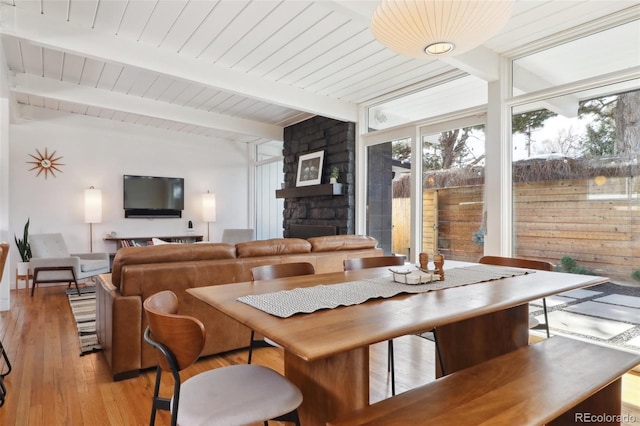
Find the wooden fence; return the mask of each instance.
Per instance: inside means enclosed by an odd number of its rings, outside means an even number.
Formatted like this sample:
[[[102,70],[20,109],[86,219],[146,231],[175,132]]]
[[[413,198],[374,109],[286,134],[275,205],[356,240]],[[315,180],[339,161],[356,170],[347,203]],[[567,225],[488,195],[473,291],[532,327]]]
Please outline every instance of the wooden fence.
[[[631,282],[631,272],[640,268],[640,180],[622,177],[610,177],[604,182],[594,183],[594,179],[584,179],[520,183],[514,184],[514,221],[516,240],[516,256],[545,260],[557,265],[562,257],[569,256],[598,275],[608,276],[618,281]],[[483,204],[483,185],[474,185],[424,191],[423,247],[426,252],[433,252],[434,223],[437,228],[437,249],[449,259],[476,261],[483,255],[483,247],[472,240],[473,233],[478,231],[482,222]],[[408,199],[394,199],[394,252],[406,253],[408,245]]]

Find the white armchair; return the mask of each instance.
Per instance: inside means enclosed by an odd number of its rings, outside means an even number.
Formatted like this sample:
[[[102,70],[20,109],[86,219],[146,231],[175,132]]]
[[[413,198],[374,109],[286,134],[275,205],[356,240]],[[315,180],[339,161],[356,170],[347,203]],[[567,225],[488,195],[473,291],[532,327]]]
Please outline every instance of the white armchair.
[[[33,271],[33,285],[31,291],[32,297],[37,283],[68,282],[69,286],[74,283],[79,294],[78,280],[89,278],[102,273],[108,273],[110,269],[109,253],[91,253],[71,254],[68,250],[62,235],[58,233],[50,234],[34,234],[28,237],[32,255],[30,266]]]
[[[255,233],[254,229],[224,229],[223,232],[221,242],[234,245],[238,243],[251,241],[255,240]]]

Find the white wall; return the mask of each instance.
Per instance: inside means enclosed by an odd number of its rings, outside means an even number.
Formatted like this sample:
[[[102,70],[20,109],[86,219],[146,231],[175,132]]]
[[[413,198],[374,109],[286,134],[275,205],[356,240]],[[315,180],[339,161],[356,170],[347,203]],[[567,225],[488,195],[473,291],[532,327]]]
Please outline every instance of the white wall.
[[[102,191],[103,203],[103,222],[93,225],[93,251],[115,251],[115,243],[104,241],[104,236],[113,231],[125,237],[185,235],[188,219],[193,221],[196,234],[207,236],[207,224],[201,221],[201,195],[209,190],[217,196],[217,221],[210,224],[211,241],[219,241],[224,228],[248,228],[248,163],[245,145],[193,135],[79,115],[23,106],[17,121],[10,126],[10,169],[9,173],[10,237],[13,242],[13,234],[21,235],[25,221],[30,218],[30,233],[62,232],[70,252],[89,252],[89,225],[84,223],[84,190],[92,186]],[[180,177],[185,178],[185,207],[182,219],[125,219],[122,201],[122,174]],[[62,172],[44,179],[44,173],[36,177],[36,171],[29,171],[36,149],[44,154],[45,148],[60,157]],[[15,263],[20,256],[12,243],[11,270],[11,284],[15,283]]]
[[[2,43],[2,39],[0,36],[0,241],[10,241],[9,236],[9,214],[8,201],[9,193],[8,180],[9,158],[9,132],[10,112],[9,108],[10,100],[10,96],[7,85],[7,71],[6,60]],[[9,309],[10,301],[10,275],[8,272],[11,268],[5,264],[4,274],[0,271],[2,278],[0,282],[0,311],[5,311]]]

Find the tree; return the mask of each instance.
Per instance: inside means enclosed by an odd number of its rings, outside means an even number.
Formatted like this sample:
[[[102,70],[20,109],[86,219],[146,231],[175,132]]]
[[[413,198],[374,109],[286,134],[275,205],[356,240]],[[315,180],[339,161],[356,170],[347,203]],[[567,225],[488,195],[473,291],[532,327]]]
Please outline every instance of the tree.
[[[614,110],[614,116],[617,145],[619,153],[640,153],[640,90],[637,91],[624,93],[619,95],[617,104]]]
[[[520,133],[526,136],[527,157],[531,157],[531,148],[533,141],[532,136],[532,132],[537,129],[541,128],[546,120],[557,115],[557,114],[545,109],[513,115],[512,120],[512,133]]]
[[[409,139],[401,139],[403,140],[394,141],[392,144],[392,158],[399,161],[404,162],[411,162],[411,148]]]
[[[551,139],[545,139],[543,142],[544,147],[552,152],[561,154],[566,157],[577,157],[581,156],[584,149],[581,139],[572,126],[566,129],[560,129],[555,137]]]
[[[440,148],[442,161],[442,169],[449,169],[457,162],[458,162],[468,154],[466,143],[470,135],[471,128],[466,128],[462,129],[458,129],[442,132],[439,137]]]
[[[442,169],[442,158],[439,144],[426,141],[423,144],[423,171],[430,170],[438,170]]]
[[[436,170],[447,169],[457,166],[464,166],[475,165],[485,158],[483,154],[476,158],[468,148],[467,144],[469,139],[473,137],[473,130],[483,129],[483,126],[470,127],[442,132],[438,137],[438,143],[426,141],[423,143],[422,152],[423,170]],[[411,148],[408,140],[400,140],[393,143],[392,150],[392,158],[401,161],[411,161]]]
[[[636,154],[640,153],[640,91],[634,91],[612,96],[592,99],[582,102],[579,107],[579,114],[581,118],[591,114],[593,120],[587,127],[587,133],[584,144],[588,154],[594,156],[613,155]]]
[[[590,100],[583,102],[579,105],[579,116],[582,118],[588,115],[592,115],[593,121],[586,126],[586,136],[583,142],[587,155],[595,157],[614,155],[616,151],[615,121],[613,117],[613,111],[618,97],[604,97]]]
[[[423,148],[423,170],[438,170],[442,168],[442,163],[440,151],[438,144],[436,144],[425,142]],[[405,139],[396,141],[392,144],[392,159],[403,162],[410,162],[412,157],[411,154],[411,147],[408,139]]]

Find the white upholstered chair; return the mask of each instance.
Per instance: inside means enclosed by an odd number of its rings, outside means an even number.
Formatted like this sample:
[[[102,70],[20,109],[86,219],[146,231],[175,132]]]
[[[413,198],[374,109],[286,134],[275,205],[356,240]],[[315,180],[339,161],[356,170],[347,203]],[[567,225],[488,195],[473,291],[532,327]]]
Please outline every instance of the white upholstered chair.
[[[66,282],[75,284],[76,289],[80,295],[78,281],[103,273],[108,273],[110,270],[109,253],[85,253],[75,254],[69,253],[62,234],[58,233],[33,234],[28,237],[32,255],[30,266],[33,271],[33,284],[30,295],[33,296],[36,285],[40,283]]]
[[[247,242],[255,240],[255,233],[254,229],[224,229],[221,242],[234,245],[238,243]]]

